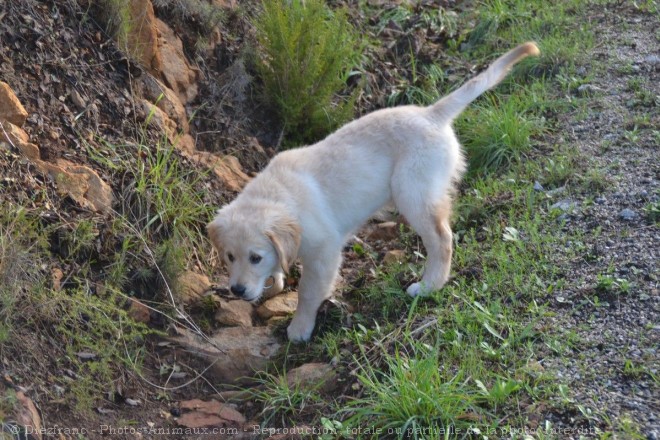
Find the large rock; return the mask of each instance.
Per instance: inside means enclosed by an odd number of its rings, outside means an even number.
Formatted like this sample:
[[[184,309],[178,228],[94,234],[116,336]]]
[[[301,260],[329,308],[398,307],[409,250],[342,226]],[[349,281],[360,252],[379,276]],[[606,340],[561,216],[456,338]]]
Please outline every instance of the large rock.
[[[180,329],[178,335],[170,339],[175,342],[185,351],[197,357],[205,363],[211,365],[209,372],[217,380],[224,383],[249,383],[251,376],[258,372],[266,370],[268,363],[278,352],[281,346],[280,342],[274,336],[270,327],[229,327],[220,329],[207,340],[184,329]]]
[[[180,299],[184,305],[188,305],[198,301],[203,297],[204,293],[211,289],[211,283],[208,277],[204,275],[198,274],[192,271],[186,271],[178,277],[176,284],[176,290]]]
[[[163,67],[163,60],[159,51],[158,29],[153,6],[150,0],[129,0],[130,13],[129,16],[130,22],[129,24],[130,30],[126,36],[126,48],[131,57],[135,59],[151,73],[156,76],[161,74]]]
[[[263,319],[268,319],[274,317],[286,316],[295,312],[298,302],[298,292],[285,292],[287,293],[277,295],[267,300],[257,308],[257,314]]]
[[[222,299],[217,300],[218,309],[215,314],[215,320],[222,325],[230,326],[251,327],[254,308],[251,303],[241,300],[234,300],[230,301]]]
[[[77,165],[63,159],[58,159],[55,164],[39,160],[35,161],[36,166],[42,173],[47,174],[54,180],[59,193],[68,195],[79,204],[84,207],[97,211],[107,213],[112,210],[113,196],[111,187],[102,180],[95,171],[88,167]]]
[[[197,82],[200,76],[200,71],[190,65],[183,51],[183,45],[181,41],[167,24],[156,18],[156,24],[160,35],[158,47],[162,60],[162,77],[166,85],[176,93],[183,104],[186,104],[194,99],[197,95],[198,91]]]
[[[21,128],[8,121],[0,121],[0,143],[4,142],[15,147],[21,154],[31,160],[40,160],[40,152],[38,146],[29,142],[29,138],[26,132]]]
[[[140,103],[142,108],[141,108],[145,118],[149,125],[152,125],[156,127],[165,134],[169,142],[173,144],[178,134],[177,125],[163,110],[154,104],[144,99]]]
[[[0,121],[7,121],[21,128],[26,121],[28,114],[24,108],[21,103],[7,83],[0,81]]]

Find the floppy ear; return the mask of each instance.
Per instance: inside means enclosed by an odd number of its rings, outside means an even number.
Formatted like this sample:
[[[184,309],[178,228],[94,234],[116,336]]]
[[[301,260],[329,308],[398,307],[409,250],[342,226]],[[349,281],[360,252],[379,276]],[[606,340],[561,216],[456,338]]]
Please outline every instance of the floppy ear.
[[[301,236],[301,227],[292,219],[277,219],[274,223],[266,232],[266,236],[270,239],[278,255],[280,264],[284,273],[288,274],[289,268],[296,258],[300,244]]]
[[[206,228],[210,239],[213,245],[217,250],[222,255],[222,246],[220,238],[221,237],[222,225],[221,219],[217,216],[213,221],[207,224]]]

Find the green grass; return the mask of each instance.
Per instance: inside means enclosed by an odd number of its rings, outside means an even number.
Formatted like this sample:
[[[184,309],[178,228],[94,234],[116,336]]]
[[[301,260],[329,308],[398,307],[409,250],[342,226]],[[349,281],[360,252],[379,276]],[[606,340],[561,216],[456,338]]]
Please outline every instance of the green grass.
[[[263,10],[254,22],[257,33],[257,69],[263,84],[265,101],[275,109],[284,127],[284,146],[296,146],[318,140],[353,116],[353,100],[349,97],[339,97],[340,92],[346,88],[346,80],[359,55],[356,35],[343,10],[331,11],[322,0],[300,1],[267,0],[263,4]]]

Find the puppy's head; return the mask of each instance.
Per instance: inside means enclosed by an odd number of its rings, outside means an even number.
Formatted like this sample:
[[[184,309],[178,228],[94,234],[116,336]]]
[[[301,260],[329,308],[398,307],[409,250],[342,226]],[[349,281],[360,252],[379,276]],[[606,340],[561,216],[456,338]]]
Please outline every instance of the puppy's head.
[[[260,298],[268,279],[274,274],[282,271],[286,273],[296,257],[300,243],[301,229],[297,222],[281,208],[239,205],[230,205],[220,210],[212,222],[206,226],[211,240],[230,272],[230,290],[236,295],[248,301],[254,301]]]

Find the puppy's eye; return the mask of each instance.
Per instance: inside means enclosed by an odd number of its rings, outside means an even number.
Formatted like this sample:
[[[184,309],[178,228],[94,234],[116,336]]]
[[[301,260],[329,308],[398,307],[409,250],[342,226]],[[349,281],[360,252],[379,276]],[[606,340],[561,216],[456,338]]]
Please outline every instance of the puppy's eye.
[[[229,253],[228,252],[227,257],[230,262],[234,262],[234,258],[233,254]]]
[[[262,257],[258,255],[254,254],[252,254],[249,259],[252,264],[258,264],[262,259]]]

